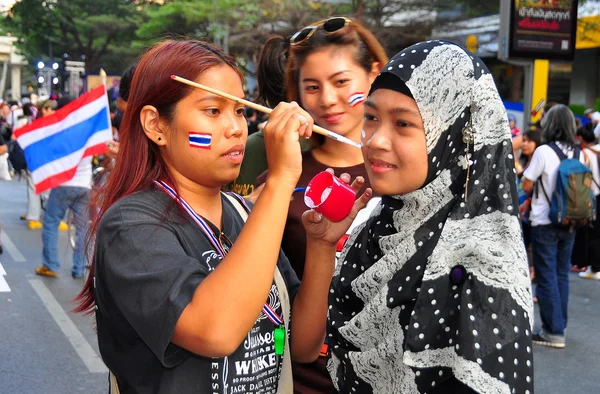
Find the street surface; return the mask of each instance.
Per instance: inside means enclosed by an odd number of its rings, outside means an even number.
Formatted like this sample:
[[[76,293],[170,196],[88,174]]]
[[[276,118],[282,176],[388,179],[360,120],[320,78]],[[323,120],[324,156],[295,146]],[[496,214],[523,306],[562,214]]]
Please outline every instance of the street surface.
[[[26,210],[26,189],[24,180],[15,179],[10,182],[0,181],[0,215],[4,252],[0,258],[0,394],[57,394],[74,393],[97,394],[108,392],[107,371],[99,355],[93,319],[70,312],[74,306],[73,300],[83,283],[83,279],[73,279],[70,273],[72,260],[66,232],[61,232],[59,250],[63,262],[58,278],[46,278],[35,275],[34,268],[40,266],[42,249],[41,230],[29,230],[25,222],[18,219]],[[562,350],[534,346],[535,380],[535,392],[541,394],[586,393],[600,393],[598,382],[600,342],[596,337],[600,329],[600,282],[584,280],[572,273],[567,348]]]

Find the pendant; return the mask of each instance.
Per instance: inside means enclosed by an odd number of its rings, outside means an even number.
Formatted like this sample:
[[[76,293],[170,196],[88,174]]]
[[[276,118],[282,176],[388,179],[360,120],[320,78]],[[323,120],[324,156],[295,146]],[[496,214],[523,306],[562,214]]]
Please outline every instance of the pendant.
[[[274,342],[275,354],[278,355],[283,355],[284,351],[285,339],[286,331],[284,325],[280,325],[274,328]]]

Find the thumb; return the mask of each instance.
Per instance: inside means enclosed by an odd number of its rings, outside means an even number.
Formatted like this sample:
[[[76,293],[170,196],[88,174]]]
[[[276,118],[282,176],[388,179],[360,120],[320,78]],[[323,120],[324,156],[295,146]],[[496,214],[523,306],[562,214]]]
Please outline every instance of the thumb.
[[[321,223],[323,220],[323,215],[313,210],[309,210],[304,212],[302,216],[302,220],[305,225],[312,225]]]

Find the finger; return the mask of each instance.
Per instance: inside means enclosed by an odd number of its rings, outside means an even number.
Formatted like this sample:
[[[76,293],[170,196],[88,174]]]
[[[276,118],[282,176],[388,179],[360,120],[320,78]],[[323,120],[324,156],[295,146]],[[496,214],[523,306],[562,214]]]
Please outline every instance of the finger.
[[[285,128],[288,121],[291,117],[296,116],[296,109],[288,103],[285,110],[277,115],[274,119],[269,119],[268,125],[265,129],[265,135],[279,136],[284,133]]]
[[[306,135],[308,131],[308,127],[309,127],[308,123],[302,123],[299,129],[298,128],[298,133],[299,137],[307,139]]]
[[[299,108],[299,113],[302,118],[303,118],[305,124],[306,122],[307,124],[307,129],[304,135],[305,138],[309,138],[312,134],[314,124],[314,120],[311,116],[307,111],[300,107]]]
[[[355,191],[357,193],[362,189],[365,183],[365,181],[364,177],[360,176],[359,176],[352,182],[351,186]]]
[[[351,180],[351,176],[347,173],[342,173],[339,178],[345,183],[348,184],[350,184]]]
[[[349,216],[350,217],[351,217],[353,221],[359,211],[365,207],[372,197],[372,189],[368,187],[365,191],[355,202],[351,212]]]
[[[296,108],[298,107],[290,103],[280,102],[275,108],[270,115],[268,121],[265,126],[265,133],[269,133],[272,131],[277,130],[277,125],[281,124],[282,117],[285,116],[288,111],[292,108]]]
[[[287,119],[285,123],[282,128],[282,132],[286,134],[293,133],[298,137],[299,137],[299,131],[300,129],[303,125],[300,120],[297,111],[290,111],[290,115]]]

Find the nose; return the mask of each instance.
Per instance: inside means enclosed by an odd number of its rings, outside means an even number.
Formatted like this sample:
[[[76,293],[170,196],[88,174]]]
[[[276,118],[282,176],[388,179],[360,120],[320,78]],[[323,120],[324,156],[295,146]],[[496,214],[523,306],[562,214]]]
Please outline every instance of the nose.
[[[373,133],[366,143],[368,148],[375,150],[391,151],[391,142],[389,137],[384,128],[378,127]]]
[[[338,100],[338,96],[336,90],[332,87],[325,85],[327,86],[323,86],[321,95],[320,100],[321,98],[321,106],[325,108],[328,108],[336,104]]]
[[[225,138],[238,138],[242,136],[246,132],[247,134],[247,123],[244,117],[239,117],[234,111],[228,116],[226,116],[225,125]]]

